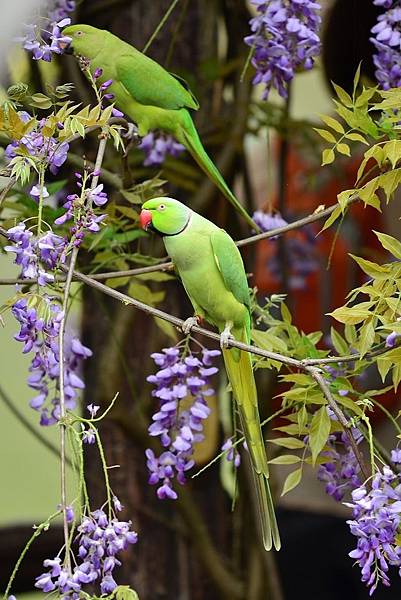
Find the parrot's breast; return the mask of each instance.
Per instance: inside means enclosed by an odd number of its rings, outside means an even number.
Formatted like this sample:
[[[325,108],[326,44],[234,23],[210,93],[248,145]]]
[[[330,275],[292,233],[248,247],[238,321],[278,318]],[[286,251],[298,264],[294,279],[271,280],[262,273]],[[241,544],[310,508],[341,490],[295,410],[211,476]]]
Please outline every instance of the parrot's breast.
[[[204,318],[222,330],[229,321],[233,322],[235,326],[241,327],[246,319],[248,311],[247,307],[236,299],[232,292],[227,289],[217,264],[211,244],[210,236],[213,231],[218,231],[218,227],[194,214],[191,222],[185,231],[175,236],[169,236],[164,238],[166,249],[176,267],[186,291],[196,311],[200,308]],[[207,222],[206,228],[202,220]]]

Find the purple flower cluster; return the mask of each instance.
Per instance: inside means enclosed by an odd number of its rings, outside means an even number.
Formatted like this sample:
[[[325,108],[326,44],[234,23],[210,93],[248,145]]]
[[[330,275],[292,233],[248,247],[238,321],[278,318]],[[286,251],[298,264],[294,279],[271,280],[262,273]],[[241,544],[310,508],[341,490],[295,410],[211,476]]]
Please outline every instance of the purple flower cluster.
[[[74,219],[74,224],[70,229],[70,233],[73,235],[74,245],[79,246],[84,238],[87,232],[98,232],[100,229],[100,223],[105,219],[106,214],[96,215],[93,209],[93,205],[100,207],[105,205],[108,200],[108,196],[103,190],[103,184],[99,184],[94,189],[87,187],[88,177],[84,177],[84,184],[82,175],[79,173],[74,173],[77,179],[76,186],[81,189],[80,194],[71,194],[67,196],[67,201],[62,205],[66,212],[55,220],[55,225],[60,225]],[[89,178],[97,175],[94,171]]]
[[[38,238],[35,238],[32,232],[26,229],[26,223],[21,223],[7,231],[8,239],[15,245],[5,247],[5,251],[16,253],[15,263],[21,267],[21,278],[37,278],[39,285],[44,286],[54,281],[54,275],[47,271],[55,269],[59,262],[64,264],[65,260],[65,252],[67,244],[66,240],[50,231]]]
[[[177,158],[185,149],[183,145],[179,143],[169,134],[150,132],[142,139],[141,143],[138,147],[139,149],[144,151],[145,155],[144,166],[161,165],[164,161],[167,154]]]
[[[60,143],[53,137],[48,137],[43,135],[42,131],[46,123],[46,119],[41,119],[35,129],[26,134],[18,141],[14,140],[5,148],[5,155],[7,159],[11,160],[15,157],[20,154],[19,150],[22,149],[35,159],[46,162],[52,174],[57,174],[59,168],[63,165],[66,160],[69,149],[69,144],[65,141]],[[18,114],[24,122],[28,122],[31,118],[28,113],[22,111]]]
[[[42,17],[36,22],[25,26],[24,35],[16,40],[22,43],[23,48],[31,52],[34,60],[42,60],[50,62],[54,54],[62,54],[64,50],[65,45],[71,41],[71,37],[63,36],[61,29],[70,24],[72,20],[67,16],[75,10],[75,0],[53,0],[50,4],[49,10],[46,17]]]
[[[14,316],[20,324],[20,330],[15,339],[24,344],[23,353],[33,352],[34,355],[29,368],[30,374],[27,384],[38,393],[30,402],[30,406],[41,413],[40,424],[45,426],[55,424],[60,416],[60,409],[59,392],[57,387],[60,371],[58,343],[62,313],[60,306],[47,296],[42,296],[37,303],[33,297],[30,301],[25,297],[18,300],[11,309]],[[92,351],[83,345],[76,337],[67,340],[65,348],[64,379],[65,404],[67,409],[75,408],[77,391],[84,388],[84,384],[78,373],[82,360],[92,355]],[[49,394],[53,396],[50,401]]]
[[[254,211],[253,217],[252,217],[255,223],[259,226],[262,231],[267,232],[279,228],[286,226],[289,223],[278,213],[267,213],[261,210]],[[277,239],[278,236],[276,236],[269,239]]]
[[[388,9],[385,13],[380,15],[376,24],[371,30],[373,36],[370,40],[376,48],[376,52],[373,57],[374,63],[376,68],[375,75],[380,86],[385,90],[395,87],[401,87],[401,2],[398,0],[374,0],[375,5]]]
[[[329,436],[327,443],[329,449],[321,453],[329,460],[319,466],[317,477],[321,481],[326,483],[326,493],[333,497],[337,501],[341,501],[347,492],[351,492],[363,483],[359,477],[360,467],[350,443],[347,435],[343,432],[338,432]],[[357,444],[361,442],[363,438],[362,433],[356,428],[352,428],[352,434]]]
[[[83,518],[78,528],[78,557],[76,565],[71,574],[62,564],[60,557],[45,560],[43,564],[47,571],[37,577],[35,586],[45,593],[55,591],[66,600],[78,600],[83,585],[99,582],[101,594],[110,594],[118,586],[113,576],[114,569],[122,564],[116,555],[128,548],[130,544],[136,544],[138,535],[130,529],[132,522],[120,521],[116,518],[110,518],[102,509],[98,509]],[[115,506],[117,510],[122,508],[118,500]]]
[[[252,63],[257,72],[253,81],[254,85],[261,83],[266,86],[262,98],[267,99],[271,88],[275,88],[282,97],[286,98],[288,93],[288,84],[293,78],[298,69],[311,69],[314,63],[314,59],[320,52],[321,45],[318,33],[321,23],[320,4],[312,0],[252,0],[252,4],[256,6],[257,14],[250,22],[252,34],[244,39],[245,43],[254,49]]]
[[[177,494],[173,487],[173,478],[177,478],[178,483],[184,484],[186,480],[185,474],[194,464],[193,456],[194,444],[203,440],[203,422],[211,412],[206,399],[215,393],[210,386],[210,378],[219,370],[211,364],[213,358],[220,355],[220,351],[203,349],[201,359],[191,353],[181,356],[180,349],[176,347],[162,349],[162,353],[155,353],[151,355],[159,369],[156,374],[147,377],[147,381],[155,385],[152,395],[157,399],[159,404],[157,412],[152,417],[153,422],[148,429],[150,435],[160,437],[162,446],[166,449],[158,458],[151,449],[146,449],[147,466],[150,473],[149,484],[158,485],[157,495],[161,499],[177,499]]]
[[[362,580],[370,589],[371,596],[380,582],[389,587],[390,583],[388,572],[390,564],[399,567],[401,576],[401,547],[398,540],[401,517],[401,476],[393,472],[387,465],[373,477],[370,491],[364,485],[359,487],[352,492],[352,503],[344,503],[353,510],[353,519],[347,522],[353,535],[358,538],[357,547],[349,554],[351,558],[355,559],[361,569]],[[401,462],[400,450],[394,450],[392,454],[392,460],[397,463]]]

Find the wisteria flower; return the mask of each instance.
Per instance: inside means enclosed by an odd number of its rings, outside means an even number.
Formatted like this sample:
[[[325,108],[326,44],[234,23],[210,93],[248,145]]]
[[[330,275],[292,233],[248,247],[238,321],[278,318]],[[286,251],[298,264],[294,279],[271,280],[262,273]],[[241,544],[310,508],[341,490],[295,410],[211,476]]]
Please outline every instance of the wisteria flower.
[[[399,0],[374,0],[374,4],[381,6],[388,10],[383,14],[379,15],[377,23],[370,31],[374,35],[370,39],[376,50],[373,59],[376,69],[375,74],[378,82],[382,89],[387,90],[391,88],[401,86],[401,4]]]
[[[43,565],[47,570],[36,578],[35,587],[46,593],[55,591],[66,600],[77,600],[83,586],[95,583],[99,584],[101,594],[111,594],[117,585],[112,573],[122,562],[116,557],[131,545],[137,543],[138,536],[131,528],[131,521],[119,521],[116,517],[112,518],[100,508],[83,517],[82,521],[78,528],[78,533],[76,541],[78,546],[78,554],[72,573],[69,573],[63,564],[60,557],[45,560]]]
[[[365,484],[352,491],[352,503],[344,503],[353,510],[353,519],[347,522],[353,535],[357,537],[357,547],[349,554],[351,558],[355,559],[361,569],[362,581],[369,587],[371,596],[379,583],[390,586],[389,572],[389,564],[401,568],[401,547],[398,540],[401,517],[401,479],[399,474],[395,474],[387,465],[373,477],[370,491]]]
[[[144,166],[161,165],[168,154],[174,157],[178,157],[185,149],[183,145],[179,143],[169,134],[151,132],[142,138],[141,144],[137,147],[145,152]]]
[[[254,84],[264,83],[263,99],[267,99],[271,89],[275,88],[282,97],[286,98],[288,93],[288,83],[293,79],[295,72],[301,69],[312,69],[315,57],[320,54],[321,45],[318,33],[321,23],[320,4],[312,0],[251,0],[252,4],[256,6],[257,14],[250,22],[252,34],[243,41],[253,49],[252,63],[256,70],[256,75],[253,81]]]
[[[23,35],[15,40],[22,43],[23,48],[31,52],[34,60],[43,60],[47,62],[51,61],[54,54],[62,54],[66,45],[71,41],[71,38],[63,35],[62,29],[71,23],[69,16],[75,9],[75,0],[53,0],[49,3],[48,14],[40,17],[37,22],[26,24]]]
[[[203,440],[203,422],[211,412],[206,398],[215,392],[210,386],[210,378],[219,370],[212,365],[213,358],[221,354],[218,350],[202,350],[201,359],[191,353],[181,357],[179,348],[173,347],[151,355],[156,364],[160,369],[156,374],[148,376],[146,380],[156,386],[152,394],[158,401],[158,409],[152,417],[153,422],[148,431],[151,436],[159,437],[165,450],[158,458],[151,449],[146,450],[147,464],[149,472],[149,484],[158,486],[157,494],[160,499],[177,499],[177,493],[173,488],[174,477],[181,484],[186,483],[186,472],[193,467],[194,444]]]

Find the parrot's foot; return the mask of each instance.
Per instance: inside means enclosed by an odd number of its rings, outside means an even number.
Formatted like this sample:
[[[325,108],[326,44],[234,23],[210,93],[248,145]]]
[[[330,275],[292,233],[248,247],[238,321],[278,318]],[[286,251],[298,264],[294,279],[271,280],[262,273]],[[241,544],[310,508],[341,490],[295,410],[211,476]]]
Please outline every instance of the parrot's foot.
[[[235,339],[231,332],[232,324],[233,323],[227,323],[225,328],[221,334],[220,337],[220,345],[222,349],[226,349],[229,345],[229,340]]]
[[[138,128],[134,123],[130,122],[128,122],[128,128],[126,132],[123,135],[124,138],[135,141],[140,139]]]
[[[201,321],[202,321],[201,317],[200,317],[196,315],[185,320],[182,326],[182,330],[185,335],[188,335],[193,327],[199,325],[200,325]]]

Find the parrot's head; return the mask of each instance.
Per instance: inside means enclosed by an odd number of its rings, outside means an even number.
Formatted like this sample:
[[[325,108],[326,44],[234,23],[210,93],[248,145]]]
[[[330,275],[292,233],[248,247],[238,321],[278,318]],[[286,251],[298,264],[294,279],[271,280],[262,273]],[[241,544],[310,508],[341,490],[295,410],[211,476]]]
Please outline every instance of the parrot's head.
[[[105,39],[104,35],[106,32],[85,24],[73,24],[63,29],[62,34],[72,40],[66,45],[65,52],[76,55],[82,55],[89,59],[95,57],[104,46]]]
[[[146,201],[142,206],[142,210],[140,214],[140,221],[142,228],[146,230],[150,229],[163,236],[167,236],[176,235],[184,231],[190,221],[192,210],[180,202],[174,199],[166,197],[159,197]]]

